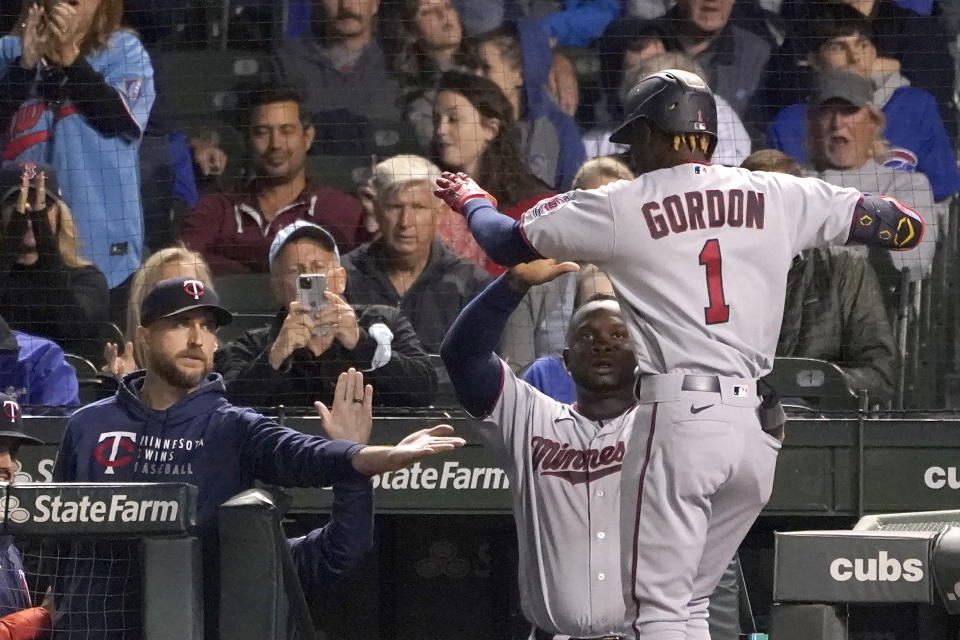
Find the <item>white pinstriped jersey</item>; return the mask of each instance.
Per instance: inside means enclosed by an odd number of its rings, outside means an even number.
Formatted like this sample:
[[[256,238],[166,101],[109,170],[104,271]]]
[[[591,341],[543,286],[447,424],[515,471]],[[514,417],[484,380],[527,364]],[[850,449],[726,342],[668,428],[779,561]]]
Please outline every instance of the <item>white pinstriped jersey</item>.
[[[847,240],[854,210],[861,196],[858,190],[836,187],[820,180],[696,163],[688,163],[644,174],[633,181],[619,181],[595,190],[571,191],[540,202],[524,214],[523,231],[531,245],[544,257],[592,262],[610,276],[634,342],[641,373],[705,373],[757,379],[771,370],[782,317],[787,274],[793,257],[806,248],[829,244],[842,244]]]
[[[503,386],[495,407],[485,421],[499,428],[487,434],[496,447],[505,447],[519,546],[519,581],[522,609],[528,620],[545,631],[577,637],[588,637],[627,632],[621,583],[620,538],[620,496],[621,468],[636,413],[636,406],[611,420],[595,421],[585,417],[572,406],[553,400],[519,379],[503,364]]]

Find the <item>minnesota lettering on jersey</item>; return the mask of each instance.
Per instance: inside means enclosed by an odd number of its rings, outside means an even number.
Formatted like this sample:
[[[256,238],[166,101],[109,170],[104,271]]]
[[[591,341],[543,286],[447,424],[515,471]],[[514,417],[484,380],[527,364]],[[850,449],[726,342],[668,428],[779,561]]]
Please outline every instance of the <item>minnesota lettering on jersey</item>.
[[[750,190],[732,189],[727,191],[717,190],[692,191],[679,195],[675,194],[668,196],[661,201],[649,201],[642,205],[641,211],[653,239],[660,239],[671,233],[678,234],[686,231],[727,226],[751,228],[759,230],[763,229],[765,208],[763,192]]]
[[[618,441],[615,446],[611,445],[600,449],[579,449],[571,448],[569,443],[561,443],[545,437],[536,436],[531,439],[532,450],[531,457],[534,470],[546,475],[560,477],[573,484],[579,484],[598,479],[621,471],[625,450],[624,442]]]

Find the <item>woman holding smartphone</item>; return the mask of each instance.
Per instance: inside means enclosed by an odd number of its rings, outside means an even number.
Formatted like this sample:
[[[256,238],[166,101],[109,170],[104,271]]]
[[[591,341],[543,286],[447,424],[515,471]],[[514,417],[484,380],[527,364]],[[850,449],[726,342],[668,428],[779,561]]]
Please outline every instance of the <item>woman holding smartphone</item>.
[[[0,129],[9,133],[0,144],[0,159],[51,163],[57,170],[63,198],[74,212],[85,256],[103,271],[111,288],[119,286],[137,269],[142,257],[143,229],[139,185],[138,153],[141,139],[154,100],[153,71],[149,58],[135,34],[121,28],[122,0],[25,0],[15,31],[0,40]]]

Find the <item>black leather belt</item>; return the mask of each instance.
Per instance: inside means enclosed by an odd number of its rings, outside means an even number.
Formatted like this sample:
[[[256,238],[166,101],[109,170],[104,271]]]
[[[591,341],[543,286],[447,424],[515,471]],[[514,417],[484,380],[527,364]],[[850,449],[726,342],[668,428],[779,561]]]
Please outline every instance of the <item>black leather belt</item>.
[[[721,393],[721,386],[718,376],[700,375],[685,375],[682,384],[682,390],[687,391],[710,392]]]
[[[543,630],[537,627],[534,627],[534,636],[535,640],[554,640],[555,634]],[[579,638],[571,637],[570,640],[624,640],[623,636],[613,635],[607,635],[605,636],[598,636],[587,638]]]
[[[721,388],[718,376],[704,375],[685,375],[682,384],[682,390],[687,391],[712,392],[721,393]],[[637,377],[635,393],[639,399],[644,376]]]

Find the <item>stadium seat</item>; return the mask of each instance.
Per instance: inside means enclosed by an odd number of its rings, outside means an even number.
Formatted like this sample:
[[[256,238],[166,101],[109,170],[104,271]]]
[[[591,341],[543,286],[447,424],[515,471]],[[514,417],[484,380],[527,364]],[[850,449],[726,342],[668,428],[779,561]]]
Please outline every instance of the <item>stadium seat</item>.
[[[217,293],[222,305],[233,313],[271,314],[276,310],[270,286],[270,276],[265,273],[254,273],[214,277],[213,286]]]
[[[93,363],[79,355],[68,353],[64,353],[65,361],[74,369],[78,379],[94,378],[99,375],[99,371]]]
[[[235,340],[248,331],[262,327],[268,324],[275,318],[275,314],[269,313],[234,313],[232,322],[218,330],[217,334],[219,342],[224,345]]]
[[[360,156],[338,156],[308,155],[306,171],[309,178],[320,184],[336,188],[349,193],[353,191],[369,170],[371,166],[371,158]]]
[[[859,409],[859,401],[856,393],[850,387],[841,369],[836,365],[826,361],[809,358],[795,358],[781,357],[775,359],[773,371],[764,378],[776,391],[786,406],[826,410]]]
[[[265,53],[236,50],[198,50],[194,51],[171,51],[162,53],[157,85],[167,94],[174,119],[179,124],[184,121],[209,120],[213,121],[220,120],[230,121],[235,115],[238,96],[246,85],[269,79],[273,71],[273,65],[270,57]]]

